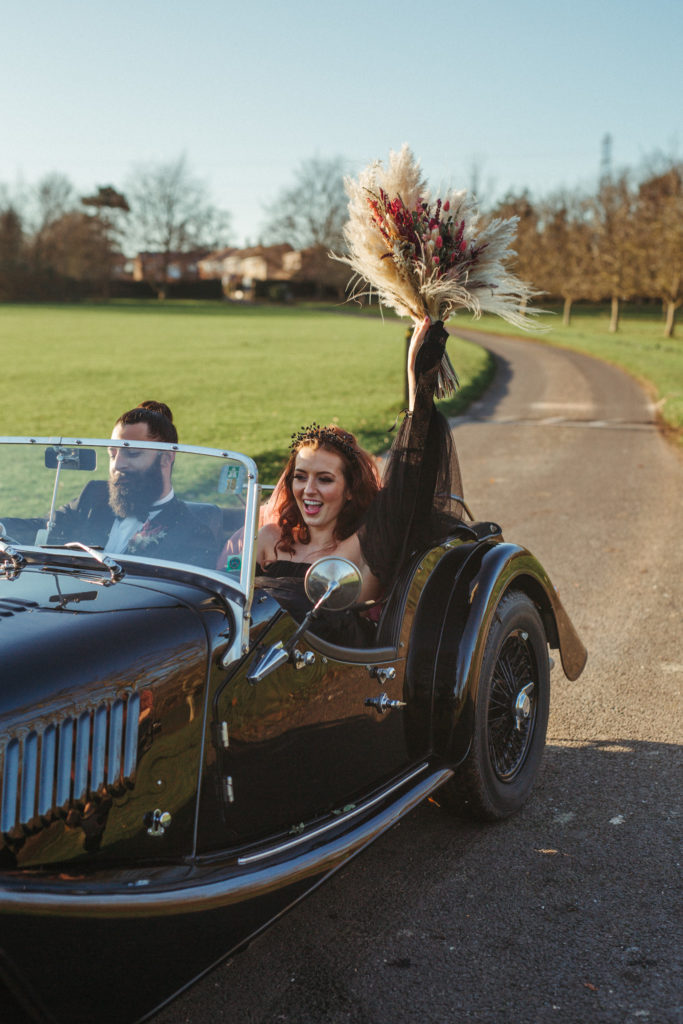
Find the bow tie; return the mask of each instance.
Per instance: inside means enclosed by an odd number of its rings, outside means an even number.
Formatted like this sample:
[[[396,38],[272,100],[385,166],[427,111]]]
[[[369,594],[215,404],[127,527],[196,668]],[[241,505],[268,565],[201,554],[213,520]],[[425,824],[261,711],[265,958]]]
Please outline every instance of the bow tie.
[[[148,508],[145,514],[145,521],[151,517],[149,516],[156,516],[156,514],[161,512],[166,506],[164,505],[153,505]]]
[[[150,516],[155,516],[155,514],[161,512],[165,507],[165,505],[153,505],[144,510],[140,510],[133,514],[131,514],[129,518],[133,518],[138,519],[140,522],[144,523],[149,520]],[[121,521],[120,517],[116,517]]]

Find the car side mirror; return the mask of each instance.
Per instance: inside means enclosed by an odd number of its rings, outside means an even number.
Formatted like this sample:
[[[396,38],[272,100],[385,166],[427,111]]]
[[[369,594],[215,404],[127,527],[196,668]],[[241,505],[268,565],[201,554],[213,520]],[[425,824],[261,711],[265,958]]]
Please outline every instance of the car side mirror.
[[[266,649],[256,664],[247,674],[247,681],[253,685],[260,682],[264,677],[291,659],[298,639],[308,628],[317,611],[324,605],[328,611],[343,611],[357,602],[362,586],[362,577],[359,569],[354,563],[346,559],[334,556],[330,556],[319,560],[310,566],[304,579],[304,586],[306,594],[313,606],[286,644],[278,643]]]
[[[305,593],[314,606],[307,618],[324,604],[327,610],[336,611],[345,610],[357,602],[361,591],[362,579],[360,571],[354,563],[345,558],[330,556],[318,560],[309,567],[304,580]]]

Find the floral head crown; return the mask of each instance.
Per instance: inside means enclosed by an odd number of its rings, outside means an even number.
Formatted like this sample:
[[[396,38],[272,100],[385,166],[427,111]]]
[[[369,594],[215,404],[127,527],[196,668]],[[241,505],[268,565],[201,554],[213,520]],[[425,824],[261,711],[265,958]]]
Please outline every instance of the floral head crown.
[[[290,451],[294,453],[307,444],[313,442],[335,448],[345,455],[349,459],[357,459],[357,453],[351,441],[346,439],[352,437],[347,433],[341,433],[329,427],[322,427],[315,421],[307,426],[303,426],[296,432],[291,435]]]

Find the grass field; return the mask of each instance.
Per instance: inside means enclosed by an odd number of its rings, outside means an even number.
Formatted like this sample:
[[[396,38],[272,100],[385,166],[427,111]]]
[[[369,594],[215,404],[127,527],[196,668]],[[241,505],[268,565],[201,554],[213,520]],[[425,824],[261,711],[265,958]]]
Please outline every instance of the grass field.
[[[4,397],[0,414],[0,435],[108,437],[118,414],[149,397],[164,401],[172,407],[182,443],[242,450],[256,459],[264,482],[273,482],[282,467],[291,433],[309,421],[336,422],[357,433],[362,443],[372,451],[382,451],[390,442],[388,430],[403,404],[405,325],[395,319],[382,320],[343,311],[269,307],[247,307],[215,303],[175,302],[166,304],[117,302],[104,305],[60,306],[0,306],[0,346]],[[492,359],[477,346],[452,339],[448,348],[464,387],[444,411],[454,413],[482,391],[492,374]]]
[[[264,482],[272,482],[279,472],[292,431],[308,421],[337,422],[357,433],[365,446],[377,453],[389,445],[388,429],[402,405],[405,324],[390,316],[381,321],[375,308],[355,313],[352,307],[253,307],[204,302],[116,302],[105,305],[0,306],[0,351],[2,355],[4,399],[0,413],[0,434],[108,436],[119,413],[150,396],[172,406],[182,442],[243,450],[257,459]],[[626,309],[618,335],[608,334],[608,310],[578,308],[570,328],[563,328],[559,314],[544,319],[552,328],[538,339],[547,343],[576,348],[621,366],[651,386],[662,417],[683,439],[683,341],[661,338],[661,323],[654,317]],[[464,387],[443,410],[453,415],[484,390],[493,373],[492,359],[479,347],[452,338],[448,348]],[[509,334],[517,332],[504,322],[487,316],[476,322],[463,315],[454,324]]]
[[[616,334],[609,334],[609,309],[605,307],[587,307],[577,306],[570,327],[562,327],[561,311],[542,317],[542,322],[551,329],[537,338],[546,343],[576,349],[621,367],[648,386],[664,423],[678,434],[678,441],[683,443],[683,341],[679,338],[665,339],[662,335],[664,321],[651,312],[644,312],[642,307],[626,307],[621,320],[620,329]],[[497,318],[487,316],[467,327],[500,333],[520,335],[524,334]]]

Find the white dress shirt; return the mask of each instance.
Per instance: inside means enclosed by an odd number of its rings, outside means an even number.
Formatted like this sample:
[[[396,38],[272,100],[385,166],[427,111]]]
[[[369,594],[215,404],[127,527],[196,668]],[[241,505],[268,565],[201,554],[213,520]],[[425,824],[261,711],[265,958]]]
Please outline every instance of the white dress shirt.
[[[172,487],[170,492],[163,498],[155,502],[146,520],[141,520],[135,517],[115,518],[107,541],[104,550],[109,553],[123,553],[134,535],[143,527],[145,522],[151,521],[161,511],[161,507],[170,501],[175,495]]]

